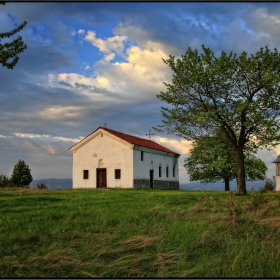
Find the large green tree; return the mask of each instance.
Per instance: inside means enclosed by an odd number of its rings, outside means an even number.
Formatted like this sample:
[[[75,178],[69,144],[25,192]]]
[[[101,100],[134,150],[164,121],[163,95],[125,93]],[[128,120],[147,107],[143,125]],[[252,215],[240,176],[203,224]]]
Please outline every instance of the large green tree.
[[[19,58],[18,54],[23,52],[27,47],[27,46],[23,41],[21,36],[20,36],[16,39],[11,42],[6,42],[2,44],[1,41],[4,39],[9,38],[17,33],[23,29],[27,23],[25,20],[23,23],[16,28],[11,31],[3,33],[0,33],[0,63],[1,63],[3,67],[7,67],[9,69],[13,69],[13,68],[17,63],[19,59]],[[0,2],[0,5],[4,5],[8,2]]]
[[[29,186],[33,179],[31,173],[31,171],[29,167],[24,161],[20,159],[16,165],[14,167],[10,180],[11,184],[12,184],[19,187],[24,187]]]
[[[236,179],[236,164],[234,154],[231,148],[226,144],[221,141],[221,136],[217,135],[214,136],[206,135],[193,142],[189,157],[185,159],[185,163],[184,165],[190,177],[190,181],[199,181],[203,183],[214,182],[221,180],[223,180],[225,185],[225,192],[230,190],[229,184],[231,180]],[[245,177],[247,181],[265,180],[266,176],[267,167],[262,160],[255,156],[252,151],[247,149],[244,154],[245,170]]]
[[[276,48],[271,52],[268,47],[262,48],[256,53],[249,56],[244,52],[238,56],[232,53],[221,52],[220,56],[216,57],[213,51],[202,45],[202,51],[200,55],[197,49],[188,49],[184,55],[177,59],[171,54],[167,60],[163,60],[173,71],[172,83],[164,83],[167,88],[167,92],[162,92],[156,96],[169,105],[162,108],[163,124],[158,126],[158,130],[176,134],[189,140],[193,140],[219,129],[223,133],[226,143],[232,150],[235,156],[237,185],[239,194],[246,194],[246,188],[244,154],[247,145],[259,148],[269,148],[279,143],[280,116],[280,56]]]

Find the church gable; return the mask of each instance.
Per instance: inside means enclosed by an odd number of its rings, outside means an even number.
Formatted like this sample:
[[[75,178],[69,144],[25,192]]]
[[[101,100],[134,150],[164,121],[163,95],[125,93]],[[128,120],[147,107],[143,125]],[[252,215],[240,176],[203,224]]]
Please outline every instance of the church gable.
[[[99,128],[87,136],[79,142],[70,148],[70,151],[74,152],[82,146],[84,145],[92,139],[96,137],[101,134],[105,134],[120,142],[129,147],[133,147],[136,149],[143,147],[150,150],[150,151],[153,150],[165,153],[168,153],[179,157],[179,154],[153,141],[146,139],[127,134],[102,127],[99,127]]]
[[[74,153],[83,146],[85,145],[94,139],[98,141],[102,141],[103,136],[107,136],[116,141],[123,144],[128,147],[133,148],[133,145],[130,143],[110,133],[104,129],[99,127],[99,128],[84,138],[76,144],[70,148],[70,150],[73,154]]]

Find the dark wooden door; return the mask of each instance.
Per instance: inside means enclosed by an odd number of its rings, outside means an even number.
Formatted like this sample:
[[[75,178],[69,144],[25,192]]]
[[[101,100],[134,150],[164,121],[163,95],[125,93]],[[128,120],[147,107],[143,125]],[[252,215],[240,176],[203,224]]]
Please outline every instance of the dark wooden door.
[[[150,188],[153,188],[154,182],[154,170],[150,170]]]
[[[106,188],[107,186],[106,172],[106,168],[100,168],[102,169],[97,169],[97,188]]]

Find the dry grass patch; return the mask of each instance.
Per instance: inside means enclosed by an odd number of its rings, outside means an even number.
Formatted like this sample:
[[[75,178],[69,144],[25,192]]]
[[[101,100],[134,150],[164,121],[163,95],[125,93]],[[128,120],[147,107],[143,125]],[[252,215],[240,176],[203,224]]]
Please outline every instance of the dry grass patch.
[[[268,217],[270,218],[263,219],[258,221],[259,224],[264,225],[270,226],[276,228],[280,227],[280,217]]]
[[[75,275],[83,274],[82,271],[86,269],[89,265],[89,263],[82,262],[77,256],[75,250],[65,248],[63,249],[59,249],[49,252],[42,256],[31,257],[27,259],[26,263],[32,267],[34,272],[32,273],[31,277],[40,277],[47,272],[49,275],[49,277],[72,277]]]

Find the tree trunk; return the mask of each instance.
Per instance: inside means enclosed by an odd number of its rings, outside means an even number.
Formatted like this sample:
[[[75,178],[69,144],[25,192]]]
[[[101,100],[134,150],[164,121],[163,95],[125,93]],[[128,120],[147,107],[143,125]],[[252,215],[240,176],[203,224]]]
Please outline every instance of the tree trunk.
[[[227,178],[224,179],[225,187],[225,191],[230,191],[230,185],[229,184],[230,180]]]
[[[243,149],[239,147],[235,151],[236,160],[237,178],[237,189],[239,194],[244,195],[246,194],[246,186],[245,171],[244,156]]]

